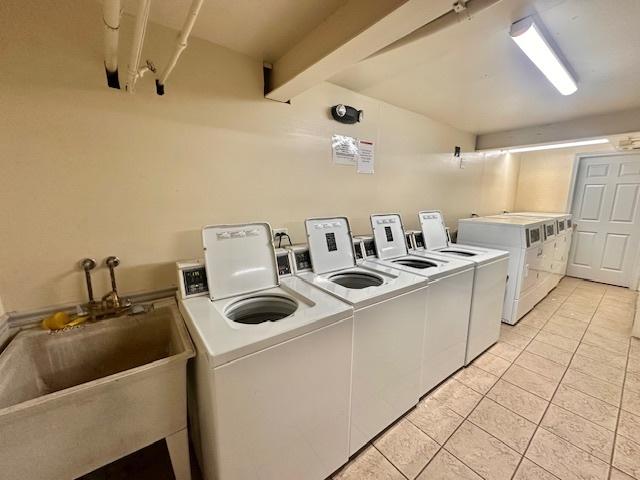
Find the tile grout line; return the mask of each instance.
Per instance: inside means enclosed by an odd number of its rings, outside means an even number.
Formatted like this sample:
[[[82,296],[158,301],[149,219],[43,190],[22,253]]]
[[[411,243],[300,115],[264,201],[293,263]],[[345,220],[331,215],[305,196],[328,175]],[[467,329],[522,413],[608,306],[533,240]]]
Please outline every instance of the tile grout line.
[[[521,459],[516,470],[511,477],[512,480],[514,476],[522,462],[522,461],[531,445],[532,441],[539,429],[543,428],[542,429],[548,432],[548,431],[548,430],[541,426],[543,420],[546,415],[549,408],[552,404],[553,399],[555,396],[569,368],[577,352],[578,347],[572,354],[569,364],[565,370],[552,395],[540,419],[540,421],[537,425],[537,427],[527,445],[527,448],[525,449],[525,453]],[[606,293],[606,288],[605,291],[602,295],[594,312],[591,317],[585,330],[579,341],[578,348],[590,325],[592,320],[604,297]],[[563,439],[576,448],[580,450],[585,451],[581,448],[575,445],[571,442],[565,439]],[[608,466],[608,470],[607,479],[610,475],[611,471],[611,463]],[[527,459],[541,468],[545,469],[530,459]],[[565,301],[560,305],[562,305],[566,302],[566,298]],[[556,435],[552,432],[549,432],[553,435]],[[614,440],[615,438],[615,431],[614,433]],[[598,458],[595,455],[594,458]],[[563,438],[558,436],[558,438]],[[575,293],[575,288],[574,291]],[[551,473],[553,472],[548,472]]]
[[[551,404],[551,402],[569,368],[569,365],[570,365],[577,350],[577,346],[576,348],[573,352],[569,352],[567,353],[571,353],[571,358],[568,365],[565,368],[564,372],[562,376],[559,380],[557,385],[555,388],[550,400],[543,399],[547,401],[547,405],[541,417],[540,416],[540,421],[536,423],[536,429],[534,433],[529,441],[525,450],[525,452],[520,460],[516,469],[512,475],[512,479],[514,477],[517,472],[517,471],[521,464],[523,459],[524,459],[527,451],[530,446],[532,440],[535,435],[535,434],[540,427],[540,424],[545,416],[548,409]],[[540,329],[538,333],[543,330],[545,326],[549,323],[558,310],[562,307],[573,294],[577,288],[577,286],[572,289],[572,291],[566,297],[558,306],[556,309],[550,316],[545,323]],[[547,470],[540,466],[536,464],[539,467],[546,471],[548,471]],[[517,359],[520,355],[514,359],[514,364]],[[537,336],[537,335],[531,340],[532,342]],[[536,395],[532,392],[529,392],[533,395]],[[601,297],[600,301],[603,299]],[[541,397],[537,396],[539,397],[537,398],[543,398]],[[598,306],[599,304],[600,302],[598,302]],[[566,338],[568,337],[564,337],[562,338]],[[521,368],[525,368],[527,367],[523,367]],[[597,306],[596,309],[597,311]],[[551,333],[553,332],[548,332]],[[583,335],[584,337],[584,332]],[[562,335],[557,335],[560,336]],[[541,342],[544,343],[546,342]],[[555,347],[558,348],[560,347]],[[531,353],[533,352],[528,352]],[[537,372],[532,372],[535,373]]]
[[[571,297],[579,288],[579,282],[554,309],[542,315],[547,317],[541,327],[526,326],[536,331],[536,335],[530,338],[517,332],[509,332],[526,340],[522,347],[514,345],[500,339],[498,340],[519,351],[513,360],[508,359],[489,351],[491,347],[482,353],[489,353],[509,363],[508,367],[499,375],[473,364],[469,364],[488,374],[496,377],[496,381],[483,393],[455,378],[456,374],[465,370],[468,366],[463,367],[451,375],[430,393],[434,393],[445,383],[454,380],[480,396],[479,400],[473,406],[467,415],[463,416],[452,410],[447,405],[442,406],[461,417],[461,422],[444,440],[441,446],[437,441],[438,448],[425,465],[416,475],[410,478],[406,475],[371,441],[370,444],[384,459],[390,463],[403,479],[411,480],[420,476],[443,450],[473,472],[483,478],[479,473],[447,449],[446,445],[464,423],[468,422],[472,425],[496,440],[520,457],[515,469],[510,478],[513,479],[521,465],[537,431],[541,429],[555,436],[556,434],[541,426],[542,421],[546,415],[558,390],[571,366],[576,355],[580,355],[592,361],[598,362],[602,360],[577,353],[581,344],[589,345],[612,355],[623,356],[618,352],[614,352],[599,345],[592,345],[587,342],[583,342],[585,336],[591,326],[595,317],[607,296],[607,289],[605,288],[598,301],[594,311],[587,322],[573,317],[560,315],[560,317],[585,323],[586,327],[579,340],[574,339],[552,332],[545,332],[570,340],[579,342],[576,349],[572,352],[537,339],[538,334],[555,318],[558,311]],[[534,432],[522,454],[483,428],[473,422],[469,418],[485,398],[496,403],[501,407],[519,417],[531,422],[535,427]],[[529,354],[545,360],[550,361],[565,368],[554,390],[550,400],[544,398],[503,378],[504,374],[515,364],[524,369],[549,381],[556,381],[524,366],[515,363],[525,351]],[[511,385],[547,402],[546,406],[538,422],[533,422],[514,411],[487,396],[496,384],[501,380]],[[571,354],[569,363],[564,365],[527,349],[534,340],[567,353]],[[619,400],[614,435],[614,443],[608,465],[608,479],[611,475],[613,459],[618,428],[622,409],[622,405],[630,355],[631,343],[627,338],[626,360],[622,386],[623,391]],[[612,406],[616,406],[611,403],[567,385],[565,387]],[[619,386],[619,385],[599,378],[580,370],[572,369],[580,374],[611,385]],[[407,417],[408,412],[397,421],[404,419],[433,441],[433,438]],[[586,453],[606,464],[601,458],[563,438],[559,437],[577,449]],[[554,405],[588,422],[596,424],[587,418],[554,404]],[[602,325],[603,329],[615,336],[617,332]],[[527,458],[531,462],[539,468],[555,477],[552,473]],[[607,335],[598,335],[609,340],[618,340]],[[421,401],[427,399],[430,395],[426,395]]]
[[[408,477],[396,466],[394,462],[389,459],[372,441],[370,444],[377,452],[391,464],[393,468],[399,472],[402,477],[408,480],[413,480]],[[396,425],[400,421],[395,421],[397,422],[392,425],[392,427]]]
[[[623,402],[625,394],[626,380],[627,375],[628,371],[628,367],[630,358],[631,342],[629,339],[628,345],[624,372],[622,390],[618,407],[618,411],[616,421],[614,432],[613,444],[610,456],[610,467],[609,474],[608,478],[611,479],[612,470],[614,469],[613,463],[616,450],[618,431],[621,413],[623,409]]]
[[[551,402],[561,384],[563,379],[570,367],[571,363],[577,352],[579,346],[582,342],[582,340],[588,329],[591,325],[593,318],[597,312],[603,300],[606,296],[606,288],[605,291],[601,296],[600,300],[599,300],[595,310],[591,316],[588,322],[581,321],[587,324],[587,327],[578,341],[578,347],[572,352],[566,352],[571,354],[571,358],[568,365],[564,366],[565,365],[557,364],[564,367],[564,372],[557,385],[551,398],[551,400],[547,400],[534,393],[520,387],[510,382],[502,377],[502,375],[498,378],[512,385],[525,391],[526,392],[531,394],[548,402],[547,406],[539,422],[537,423],[531,422],[536,425],[536,430],[541,429],[548,431],[548,430],[540,425],[543,419],[546,414],[548,409],[552,403]],[[526,351],[530,354],[532,354],[550,361],[553,361],[551,360],[536,354],[526,349],[531,343],[531,342],[536,339],[537,335],[530,339],[529,341],[524,347],[519,354],[515,357],[513,361],[511,361],[511,365],[517,365],[535,374],[539,375],[545,379],[552,380],[529,369],[521,365],[514,363],[520,356],[522,352]],[[561,307],[571,296],[575,291],[578,287],[574,287],[574,288],[564,300],[558,306],[554,312],[549,315],[543,326],[538,329],[538,334],[553,317],[555,314]],[[518,471],[518,469],[522,463],[523,459],[526,458],[525,455],[535,434],[535,433],[529,441],[526,449],[524,454],[522,454],[519,462],[515,470],[512,475],[512,479]],[[575,445],[571,442],[567,441],[569,443],[574,447],[584,452],[605,463],[602,459],[594,455],[590,452],[588,452],[582,448]],[[613,405],[598,398],[580,391],[570,387],[566,387],[575,390],[597,400],[603,401],[603,402],[613,406]],[[591,423],[593,423],[592,421],[567,409],[568,412],[581,418]],[[539,465],[527,458],[527,459],[533,463],[539,468],[546,472],[547,472],[555,477],[555,475]],[[516,412],[514,412],[508,408],[498,403],[499,405],[513,413],[523,418],[524,418]],[[579,372],[586,376],[589,376],[595,379],[601,380],[587,373]],[[495,438],[494,436],[485,430],[475,424],[473,425],[477,427],[484,431],[488,434]],[[610,476],[611,468],[612,468],[611,464],[608,464],[608,471]],[[546,344],[561,350],[565,350],[554,345]],[[575,340],[558,334],[557,335],[570,340]],[[606,351],[606,350],[599,346],[595,345],[595,347],[602,349]],[[617,432],[614,431],[614,440]],[[565,318],[574,319],[571,317],[562,317]],[[502,443],[504,443],[500,439],[496,439]],[[556,433],[548,432],[554,435]],[[591,360],[597,360],[596,358]],[[565,410],[564,408],[557,406]],[[512,448],[510,447],[507,445],[508,448]],[[573,320],[578,320],[577,318]],[[490,371],[486,373],[491,373]],[[606,383],[611,383],[610,381]],[[606,429],[610,431],[612,430]],[[518,347],[513,346],[516,348]],[[486,397],[486,395],[483,396]],[[534,328],[536,327],[531,327]],[[541,342],[544,343],[546,342]],[[591,357],[586,357],[589,358]],[[506,360],[508,359],[503,359]],[[479,368],[481,367],[476,367]],[[614,385],[616,384],[611,384]],[[477,409],[477,404],[476,407]],[[604,428],[606,427],[601,427]],[[561,438],[563,437],[558,437]]]
[[[416,477],[417,478],[422,474],[433,460],[443,449],[449,454],[455,458],[465,466],[482,478],[485,478],[477,472],[463,461],[452,453],[445,449],[445,445],[455,434],[463,424],[467,421],[469,416],[473,413],[477,407],[486,396],[486,393],[481,393],[463,384],[464,386],[481,395],[480,399],[469,412],[466,416],[459,415],[462,417],[462,421],[460,423],[452,432],[443,442],[441,446],[438,442],[439,448],[439,449],[427,463],[420,471]],[[501,375],[497,376],[498,378],[496,381],[496,383],[500,380],[506,371],[508,369],[505,369],[505,370]],[[486,350],[476,357],[477,358],[484,354],[484,353],[488,352],[489,349]],[[486,372],[486,370],[479,368],[481,367],[475,367],[487,373],[492,373],[490,372]],[[468,367],[465,366],[461,368],[463,369],[458,370],[458,372]],[[453,378],[453,375],[446,380],[447,381],[452,378]],[[487,392],[492,389],[493,385]],[[493,437],[493,435],[492,435],[487,432],[485,433],[487,433]],[[472,361],[469,365],[473,365]],[[448,409],[449,407],[444,406]],[[506,359],[503,360],[507,361]],[[509,448],[511,447],[506,446]],[[458,412],[453,412],[456,413]]]
[[[536,423],[536,427],[531,437],[527,443],[526,447],[515,469],[510,478],[512,480],[515,476],[518,471],[527,452],[535,435],[540,427],[540,424],[544,418],[554,396],[561,383],[568,369],[568,365],[564,373],[553,392],[549,401],[548,399],[547,405],[544,410],[541,416],[540,415],[540,420]],[[549,322],[553,316],[570,297],[575,291],[577,287],[574,287],[570,294],[562,301],[547,320],[543,326],[539,331],[541,331]],[[550,472],[543,467],[537,464],[531,460],[526,458],[540,468],[554,476],[556,476]],[[569,363],[570,364],[573,358],[575,351],[572,354],[571,359]],[[515,362],[520,355],[513,360]],[[535,338],[537,337],[537,333]]]
[[[416,477],[417,478],[426,470],[429,465],[438,454],[444,449],[447,453],[455,458],[462,464],[468,468],[482,478],[485,478],[459,458],[449,451],[445,449],[445,445],[455,434],[463,424],[467,421],[469,416],[473,413],[484,398],[489,398],[489,400],[493,400],[491,398],[487,397],[487,393],[494,387],[497,382],[501,380],[504,374],[508,369],[507,367],[501,375],[497,375],[498,378],[492,387],[485,393],[481,393],[474,390],[472,388],[465,385],[468,388],[481,395],[481,398],[466,416],[462,417],[462,421],[460,423],[446,439],[444,440],[442,445],[438,444],[439,448],[433,456],[427,463],[420,471]],[[515,452],[520,455],[520,459],[512,476],[516,473],[524,457],[524,453],[522,454],[514,450],[499,439],[494,436],[480,427],[479,427],[472,422],[471,423],[478,428],[479,428],[489,435],[497,440]],[[512,366],[515,361],[531,342],[534,339],[529,337],[527,342],[512,362],[504,358],[503,360],[511,362],[510,363]],[[545,325],[557,310],[566,300],[566,299],[555,308],[549,317],[545,322]],[[477,366],[475,367],[484,371],[484,372],[492,374],[492,372],[489,372]],[[499,405],[508,410],[511,411],[511,410],[497,402],[495,402]],[[575,286],[574,288],[567,298],[575,291]],[[488,352],[491,347],[490,347],[481,354]],[[497,355],[493,354],[499,358],[503,358]],[[515,412],[511,413],[521,416]],[[510,345],[515,348],[519,348],[513,345]],[[502,381],[512,384],[505,380]],[[453,378],[453,375],[447,379]],[[473,365],[472,361],[469,365]],[[527,338],[524,335],[523,338]],[[465,368],[467,367],[463,367],[463,369]],[[449,407],[444,406],[447,408]],[[526,448],[525,451],[526,454]],[[522,387],[517,387],[520,388]],[[536,426],[537,428],[537,423]],[[422,432],[425,433],[427,432]],[[528,444],[527,447],[528,449]]]

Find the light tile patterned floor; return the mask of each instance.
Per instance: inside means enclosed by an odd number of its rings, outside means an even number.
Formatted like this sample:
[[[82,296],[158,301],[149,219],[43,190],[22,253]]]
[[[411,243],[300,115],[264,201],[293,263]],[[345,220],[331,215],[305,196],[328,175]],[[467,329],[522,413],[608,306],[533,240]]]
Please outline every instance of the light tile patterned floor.
[[[556,289],[515,326],[502,325],[501,340],[468,367],[458,372],[421,401],[419,405],[384,433],[334,476],[334,480],[376,480],[380,479],[457,480],[558,480],[640,479],[640,340],[630,338],[637,293],[620,288],[565,277]]]

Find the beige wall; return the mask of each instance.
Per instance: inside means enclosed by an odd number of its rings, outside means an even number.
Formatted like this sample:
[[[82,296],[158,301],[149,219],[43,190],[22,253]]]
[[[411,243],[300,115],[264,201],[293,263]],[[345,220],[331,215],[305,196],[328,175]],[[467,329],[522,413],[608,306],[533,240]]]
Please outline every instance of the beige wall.
[[[426,208],[441,208],[452,225],[457,217],[512,208],[515,195],[517,161],[503,156],[485,159],[471,155],[464,170],[450,157],[454,144],[472,151],[475,136],[330,84],[322,84],[285,105],[263,99],[261,63],[207,42],[192,40],[161,98],[155,95],[152,78],[142,79],[134,96],[106,88],[101,55],[101,4],[83,1],[47,2],[4,0],[0,22],[3,37],[12,39],[0,49],[0,142],[2,146],[0,186],[0,292],[7,312],[85,300],[85,288],[77,261],[88,255],[100,261],[110,254],[120,255],[119,281],[121,292],[147,291],[175,285],[174,260],[201,255],[200,229],[203,224],[265,220],[289,228],[295,241],[303,241],[303,219],[314,215],[348,215],[356,232],[367,232],[370,212],[400,211],[409,227],[416,227],[416,211]],[[376,175],[357,175],[352,168],[331,165],[330,134],[343,133],[377,140]],[[163,64],[176,33],[154,25],[149,28],[144,57]],[[328,117],[328,107],[341,101],[365,109],[365,122],[355,126],[341,126]],[[107,290],[107,270],[95,270],[96,293],[102,296]],[[132,23],[127,19],[121,44],[124,60]],[[124,61],[120,73],[124,84]]]
[[[520,170],[518,178],[514,211],[537,211],[562,212],[567,210],[568,201],[576,155],[581,154],[604,152],[615,150],[610,144],[545,151],[531,152],[518,154],[520,162]]]

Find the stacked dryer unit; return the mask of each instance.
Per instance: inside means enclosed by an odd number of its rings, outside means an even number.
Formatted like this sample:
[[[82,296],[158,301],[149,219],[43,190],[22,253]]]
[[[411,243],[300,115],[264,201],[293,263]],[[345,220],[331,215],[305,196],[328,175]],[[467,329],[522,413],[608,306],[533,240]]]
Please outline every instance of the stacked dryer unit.
[[[255,224],[208,226],[203,228],[204,262],[178,263],[179,306],[198,352],[190,373],[189,392],[191,433],[205,480],[280,480],[286,478],[324,479],[349,459],[349,423],[353,314],[351,306],[292,275],[289,252],[282,249],[274,252],[269,224]]]
[[[407,249],[404,231],[400,215],[396,214],[371,215],[371,221],[376,247],[376,255],[371,260],[382,265],[429,278],[429,288],[425,290],[427,297],[427,307],[422,358],[422,394],[425,394],[452,374],[465,365],[467,350],[468,333],[474,270],[474,265],[470,262],[437,254],[416,253]]]
[[[543,256],[543,228],[546,221],[532,217],[477,217],[458,220],[458,239],[465,244],[505,250],[509,252],[508,269],[508,279],[501,321],[513,325],[547,295],[548,289],[545,279]]]
[[[556,220],[551,218],[540,216],[531,216],[512,214],[501,214],[499,215],[491,215],[487,218],[519,218],[541,220],[543,223],[542,229],[543,243],[542,255],[539,259],[539,280],[543,285],[543,289],[548,293],[556,287],[560,279],[559,275],[555,273],[559,268],[556,259]]]
[[[430,252],[437,252],[452,258],[463,259],[474,264],[474,276],[469,327],[469,342],[466,361],[467,364],[499,340],[500,326],[503,315],[503,307],[507,285],[509,260],[509,252],[504,248],[497,246],[484,245],[480,247],[474,242],[463,241],[468,245],[460,243],[451,243],[440,211],[434,210],[420,212],[419,217],[422,233],[422,239],[426,250]]]
[[[556,225],[556,234],[554,254],[554,263],[552,269],[552,273],[557,279],[556,285],[566,274],[566,272],[571,245],[573,229],[572,222],[572,214],[568,213],[534,212],[515,212],[506,214],[512,216],[537,217],[553,219]]]
[[[301,279],[352,306],[354,310],[350,435],[349,452],[353,454],[408,410],[417,404],[421,395],[421,358],[426,308],[425,293],[428,283],[428,278],[365,261],[358,264],[355,257],[352,237],[348,221],[345,217],[333,218],[308,219],[305,223],[309,248],[301,247],[291,248],[296,261],[295,272]]]

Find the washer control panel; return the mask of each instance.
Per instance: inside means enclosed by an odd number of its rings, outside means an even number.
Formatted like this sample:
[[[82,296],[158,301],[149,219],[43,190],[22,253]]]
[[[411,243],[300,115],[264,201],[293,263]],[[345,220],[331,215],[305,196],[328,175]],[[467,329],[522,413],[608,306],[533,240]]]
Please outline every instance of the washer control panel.
[[[363,260],[364,257],[363,256],[362,247],[360,242],[354,242],[354,248],[356,259],[357,260]]]
[[[288,247],[292,254],[293,262],[293,266],[295,273],[300,273],[312,270],[312,264],[309,250],[308,246],[304,245],[295,245],[291,247]]]
[[[363,241],[364,248],[365,250],[365,254],[367,258],[372,257],[376,257],[376,255],[375,240],[371,239],[368,239]]]
[[[405,235],[405,239],[407,247],[408,250],[412,250],[414,249],[412,235],[411,233],[406,233]]]
[[[278,277],[284,277],[292,275],[292,269],[289,251],[279,247],[276,251],[276,256],[278,272]]]
[[[205,266],[203,260],[191,260],[176,263],[178,280],[178,292],[182,299],[208,295],[208,284]]]

